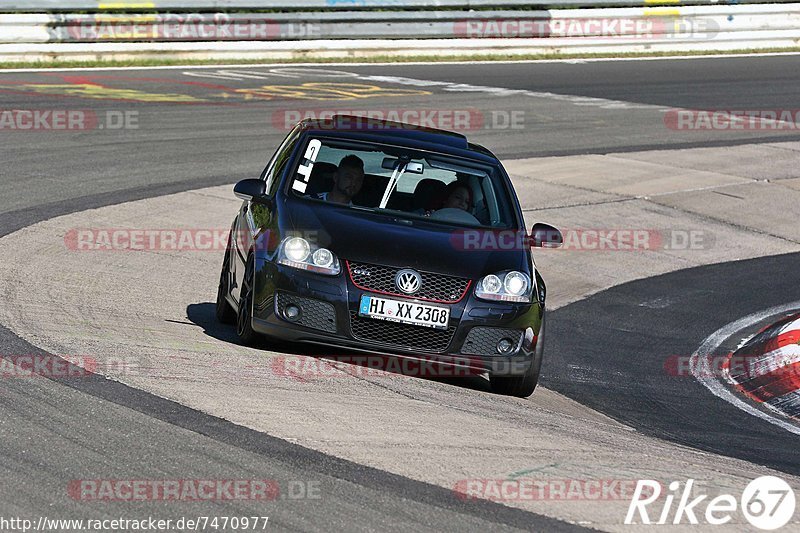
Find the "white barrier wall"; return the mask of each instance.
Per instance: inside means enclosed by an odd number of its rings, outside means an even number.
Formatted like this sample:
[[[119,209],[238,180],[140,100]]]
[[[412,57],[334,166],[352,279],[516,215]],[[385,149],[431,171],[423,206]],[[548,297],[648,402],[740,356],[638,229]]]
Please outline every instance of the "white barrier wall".
[[[302,13],[238,14],[9,14],[0,16],[0,56],[5,60],[30,60],[43,54],[94,60],[98,54],[113,54],[125,58],[159,56],[172,52],[190,57],[248,57],[281,58],[386,55],[471,55],[485,53],[514,54],[673,51],[785,48],[800,46],[800,3],[754,4],[521,11],[412,11],[366,12],[326,11]]]

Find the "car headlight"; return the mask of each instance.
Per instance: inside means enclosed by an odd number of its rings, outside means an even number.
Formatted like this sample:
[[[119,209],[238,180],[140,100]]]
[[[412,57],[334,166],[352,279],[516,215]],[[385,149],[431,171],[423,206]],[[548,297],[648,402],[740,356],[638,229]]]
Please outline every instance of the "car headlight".
[[[517,302],[528,303],[532,302],[532,284],[529,276],[523,273],[516,271],[510,271],[501,273],[488,275],[479,280],[475,289],[475,296],[481,299],[487,300]]]
[[[526,293],[529,286],[528,277],[521,273],[520,272],[512,271],[505,276],[503,286],[507,294],[514,296],[521,296]]]
[[[334,257],[332,253],[328,250],[324,248],[320,248],[315,251],[312,257],[312,262],[317,266],[323,268],[329,268],[333,265],[334,261]]]
[[[304,262],[310,254],[310,244],[305,239],[299,238],[291,238],[285,242],[284,249],[285,257],[294,262]]]
[[[483,291],[490,294],[498,294],[503,287],[503,283],[498,276],[494,275],[489,275],[482,279],[482,283]]]
[[[285,240],[279,249],[277,262],[282,265],[327,275],[338,275],[341,270],[340,263],[334,254],[326,248],[314,247],[305,239],[298,237],[293,237]]]

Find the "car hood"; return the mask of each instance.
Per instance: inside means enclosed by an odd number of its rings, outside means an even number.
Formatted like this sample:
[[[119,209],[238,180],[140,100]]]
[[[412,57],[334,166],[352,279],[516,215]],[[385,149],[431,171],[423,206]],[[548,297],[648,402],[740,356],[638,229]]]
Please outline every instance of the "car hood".
[[[473,244],[470,250],[464,250],[464,231],[482,235],[488,230],[467,230],[452,226],[434,223],[419,219],[409,220],[350,208],[299,201],[289,202],[289,219],[291,230],[307,237],[309,241],[330,249],[342,260],[412,268],[423,271],[436,272],[475,279],[487,274],[504,270],[517,270],[529,272],[527,251],[518,247],[510,250],[484,249],[480,246],[473,246],[477,242],[488,242],[474,236],[469,242]],[[489,235],[490,249],[493,240]]]

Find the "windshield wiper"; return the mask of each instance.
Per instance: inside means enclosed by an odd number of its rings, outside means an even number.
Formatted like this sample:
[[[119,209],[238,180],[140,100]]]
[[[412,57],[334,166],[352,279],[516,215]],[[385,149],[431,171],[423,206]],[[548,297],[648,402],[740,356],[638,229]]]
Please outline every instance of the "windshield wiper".
[[[406,167],[408,163],[407,161],[399,160],[398,165],[394,170],[388,184],[381,201],[378,207],[381,209],[385,209],[389,199],[400,178],[405,172]]]

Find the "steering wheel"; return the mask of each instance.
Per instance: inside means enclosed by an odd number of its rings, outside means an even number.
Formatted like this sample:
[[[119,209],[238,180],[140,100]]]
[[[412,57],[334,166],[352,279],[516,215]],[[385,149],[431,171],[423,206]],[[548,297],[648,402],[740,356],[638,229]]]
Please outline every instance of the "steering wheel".
[[[461,209],[455,208],[443,208],[432,213],[430,218],[437,220],[475,225],[480,225],[479,220],[471,214]]]

